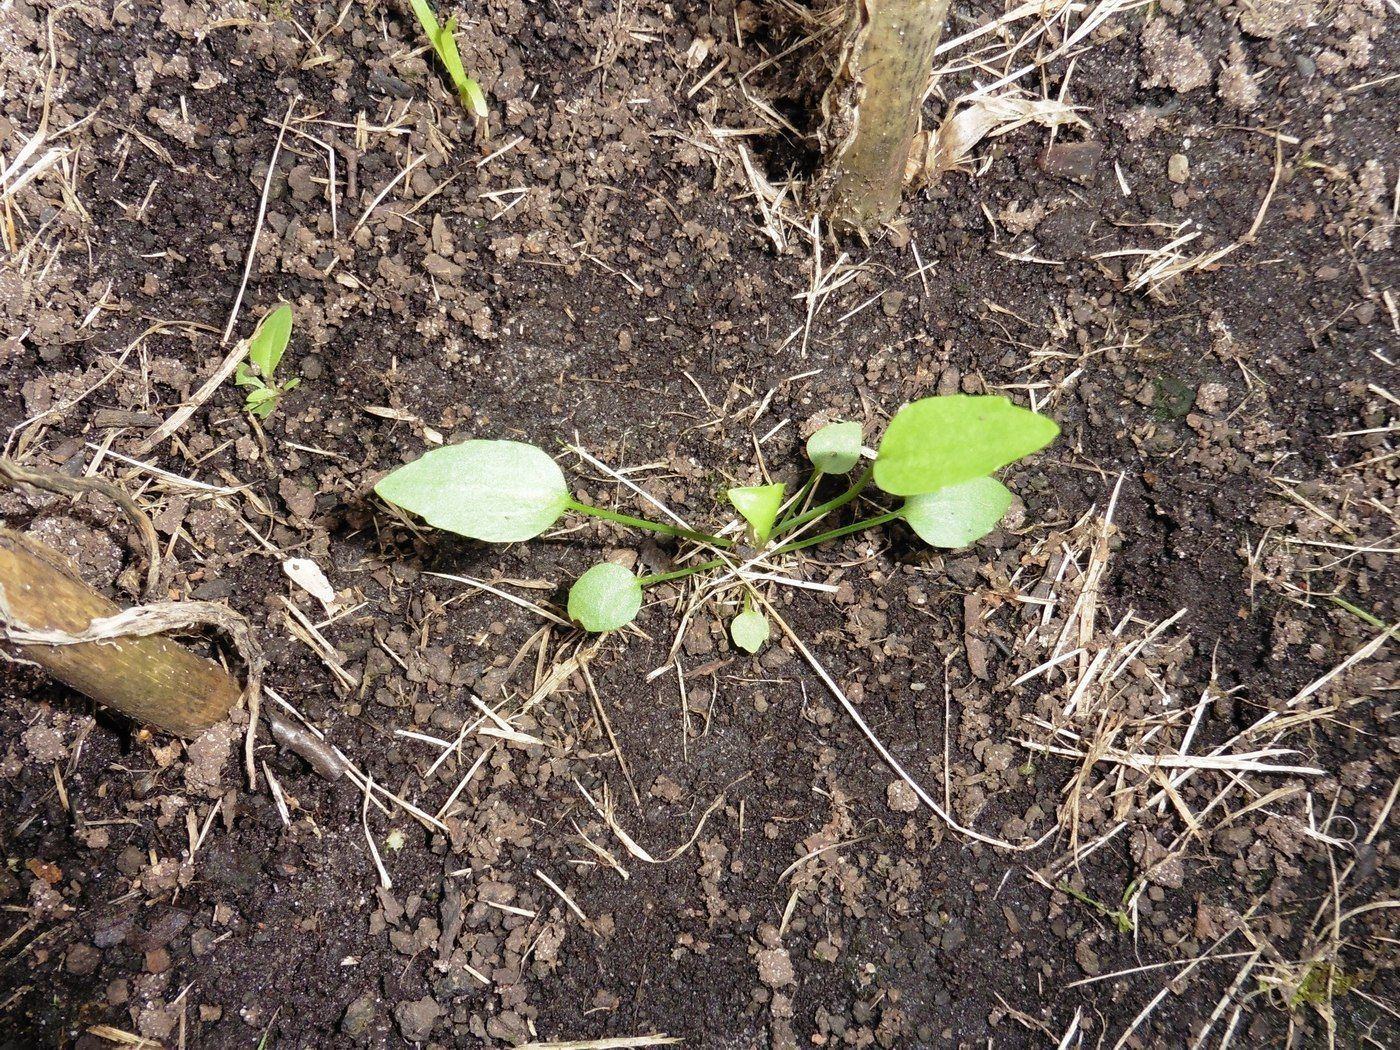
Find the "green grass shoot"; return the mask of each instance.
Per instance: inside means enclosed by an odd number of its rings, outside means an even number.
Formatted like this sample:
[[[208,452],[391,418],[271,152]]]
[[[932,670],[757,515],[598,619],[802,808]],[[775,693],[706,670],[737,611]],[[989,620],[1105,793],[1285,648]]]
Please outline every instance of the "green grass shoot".
[[[456,89],[462,105],[478,119],[485,129],[488,113],[486,99],[478,82],[466,73],[459,53],[454,34],[457,23],[455,16],[449,18],[445,25],[439,23],[431,5],[427,0],[410,0],[413,11],[439,60],[448,73]]]

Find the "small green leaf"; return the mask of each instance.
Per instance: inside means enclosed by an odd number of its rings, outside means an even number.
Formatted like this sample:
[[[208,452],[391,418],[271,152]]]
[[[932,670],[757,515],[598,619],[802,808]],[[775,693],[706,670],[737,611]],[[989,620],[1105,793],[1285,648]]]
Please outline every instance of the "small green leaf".
[[[473,440],[436,449],[385,476],[375,487],[376,494],[388,502],[420,516],[429,524],[464,536],[490,542],[513,542],[533,538],[552,526],[570,504],[570,495],[561,469],[541,448],[514,441]]]
[[[249,343],[248,357],[257,368],[264,379],[271,379],[284,353],[290,338],[293,317],[291,307],[284,303],[263,317]]]
[[[958,395],[926,398],[908,405],[899,411],[889,425],[880,444],[874,468],[874,481],[879,488],[892,495],[911,496],[931,492],[984,476],[1047,445],[1060,431],[1055,421],[1012,404],[1004,397]]]
[[[749,524],[757,540],[761,543],[767,542],[783,500],[784,486],[780,484],[743,487],[728,490],[727,497]]]
[[[935,547],[948,548],[965,547],[995,529],[1013,501],[1012,493],[994,477],[981,477],[929,493],[908,497],[900,511],[900,515],[923,541]]]
[[[730,633],[735,644],[751,654],[757,653],[768,640],[770,636],[770,625],[765,616],[756,609],[748,608],[735,617],[731,624]]]
[[[586,630],[593,632],[604,632],[618,629],[631,622],[636,616],[642,602],[642,587],[636,576],[625,568],[614,563],[604,562],[590,568],[571,586],[567,604],[568,618]]]
[[[826,425],[814,432],[807,441],[806,450],[809,459],[817,469],[826,474],[843,474],[849,472],[860,459],[861,451],[862,428],[859,422],[839,422]]]
[[[253,374],[245,363],[240,362],[236,368],[234,378],[236,386],[245,387],[262,387],[265,385],[259,377]]]
[[[425,0],[410,0],[411,6],[434,51],[448,73],[458,93],[460,102],[479,119],[484,121],[488,115],[485,97],[478,83],[466,73],[455,39],[457,21],[455,16],[450,17],[445,25],[439,24],[431,5]]]
[[[252,390],[247,394],[244,407],[247,412],[259,419],[266,419],[276,407],[279,391],[265,387],[259,382],[256,389]]]

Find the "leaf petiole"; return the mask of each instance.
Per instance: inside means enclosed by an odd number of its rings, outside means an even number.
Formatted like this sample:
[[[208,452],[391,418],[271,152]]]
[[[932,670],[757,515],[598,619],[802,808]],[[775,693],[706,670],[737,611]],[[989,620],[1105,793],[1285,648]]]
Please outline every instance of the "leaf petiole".
[[[697,565],[673,571],[640,577],[639,582],[643,587],[684,578],[719,567],[724,564],[724,559],[715,558]]]
[[[775,529],[781,531],[790,518],[801,512],[803,505],[818,483],[822,475],[820,468],[814,468],[808,479],[790,502],[788,509]]]
[[[891,511],[877,516],[852,523],[816,536],[782,545],[768,552],[764,557],[775,557],[800,550],[823,542],[880,526],[900,517],[900,511]],[[725,565],[725,559],[716,558],[693,566],[669,572],[640,577],[639,582],[643,587],[684,578]]]
[[[857,498],[867,485],[873,473],[873,464],[863,472],[846,492],[806,512],[779,525],[774,531],[774,535],[781,534],[838,509]]]
[[[771,552],[773,556],[789,553],[827,541],[883,525],[900,517],[900,511],[890,511],[883,514],[846,525],[815,536],[783,545]]]
[[[625,514],[586,504],[570,499],[567,504],[567,508],[617,523],[690,540],[720,548],[729,548],[733,546],[732,541],[711,535]]]

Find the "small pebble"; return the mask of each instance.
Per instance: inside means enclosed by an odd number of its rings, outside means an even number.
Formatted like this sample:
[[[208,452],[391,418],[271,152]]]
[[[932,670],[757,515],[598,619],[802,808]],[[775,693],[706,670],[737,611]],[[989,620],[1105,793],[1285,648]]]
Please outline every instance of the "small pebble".
[[[890,783],[887,788],[887,803],[892,812],[913,813],[919,808],[919,801],[913,790],[904,780],[900,779]]]

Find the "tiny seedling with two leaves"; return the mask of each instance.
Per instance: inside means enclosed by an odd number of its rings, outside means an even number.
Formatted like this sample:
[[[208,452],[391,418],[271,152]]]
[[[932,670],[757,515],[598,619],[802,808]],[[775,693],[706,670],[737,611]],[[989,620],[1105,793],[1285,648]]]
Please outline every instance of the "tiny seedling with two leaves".
[[[295,378],[279,383],[275,377],[276,370],[282,359],[290,339],[293,317],[290,305],[282,304],[263,317],[248,344],[247,362],[241,362],[234,373],[236,386],[249,388],[244,407],[249,414],[259,419],[266,419],[276,407],[282,396],[299,385],[300,380]]]
[[[758,551],[743,553],[766,561],[864,530],[904,522],[921,541],[938,548],[963,548],[995,529],[1014,499],[993,473],[1045,447],[1059,432],[1055,421],[995,396],[954,395],[927,398],[904,406],[891,420],[872,458],[840,494],[810,507],[824,483],[853,473],[864,457],[862,425],[840,421],[820,428],[806,442],[811,476],[791,499],[782,484],[734,487],[725,495],[747,524],[746,540]],[[734,565],[740,552],[732,539],[633,516],[575,501],[557,463],[543,449],[525,443],[501,440],[474,440],[433,450],[382,478],[374,491],[388,503],[420,517],[428,524],[466,537],[496,543],[524,541],[541,535],[569,510],[697,543],[716,552],[716,557],[667,572],[641,576],[608,561],[592,567],[573,584],[566,604],[570,620],[587,631],[600,632],[623,628],[639,614],[645,588]],[[802,535],[807,527],[866,495],[872,489],[901,502],[877,508],[877,513],[814,535]],[[735,644],[753,654],[769,639],[769,622],[748,596],[729,629]]]
[[[485,96],[478,82],[466,73],[455,39],[457,21],[455,16],[451,16],[445,24],[440,24],[428,0],[410,0],[413,11],[434,52],[450,77],[463,107],[473,114],[485,130],[488,112]]]

